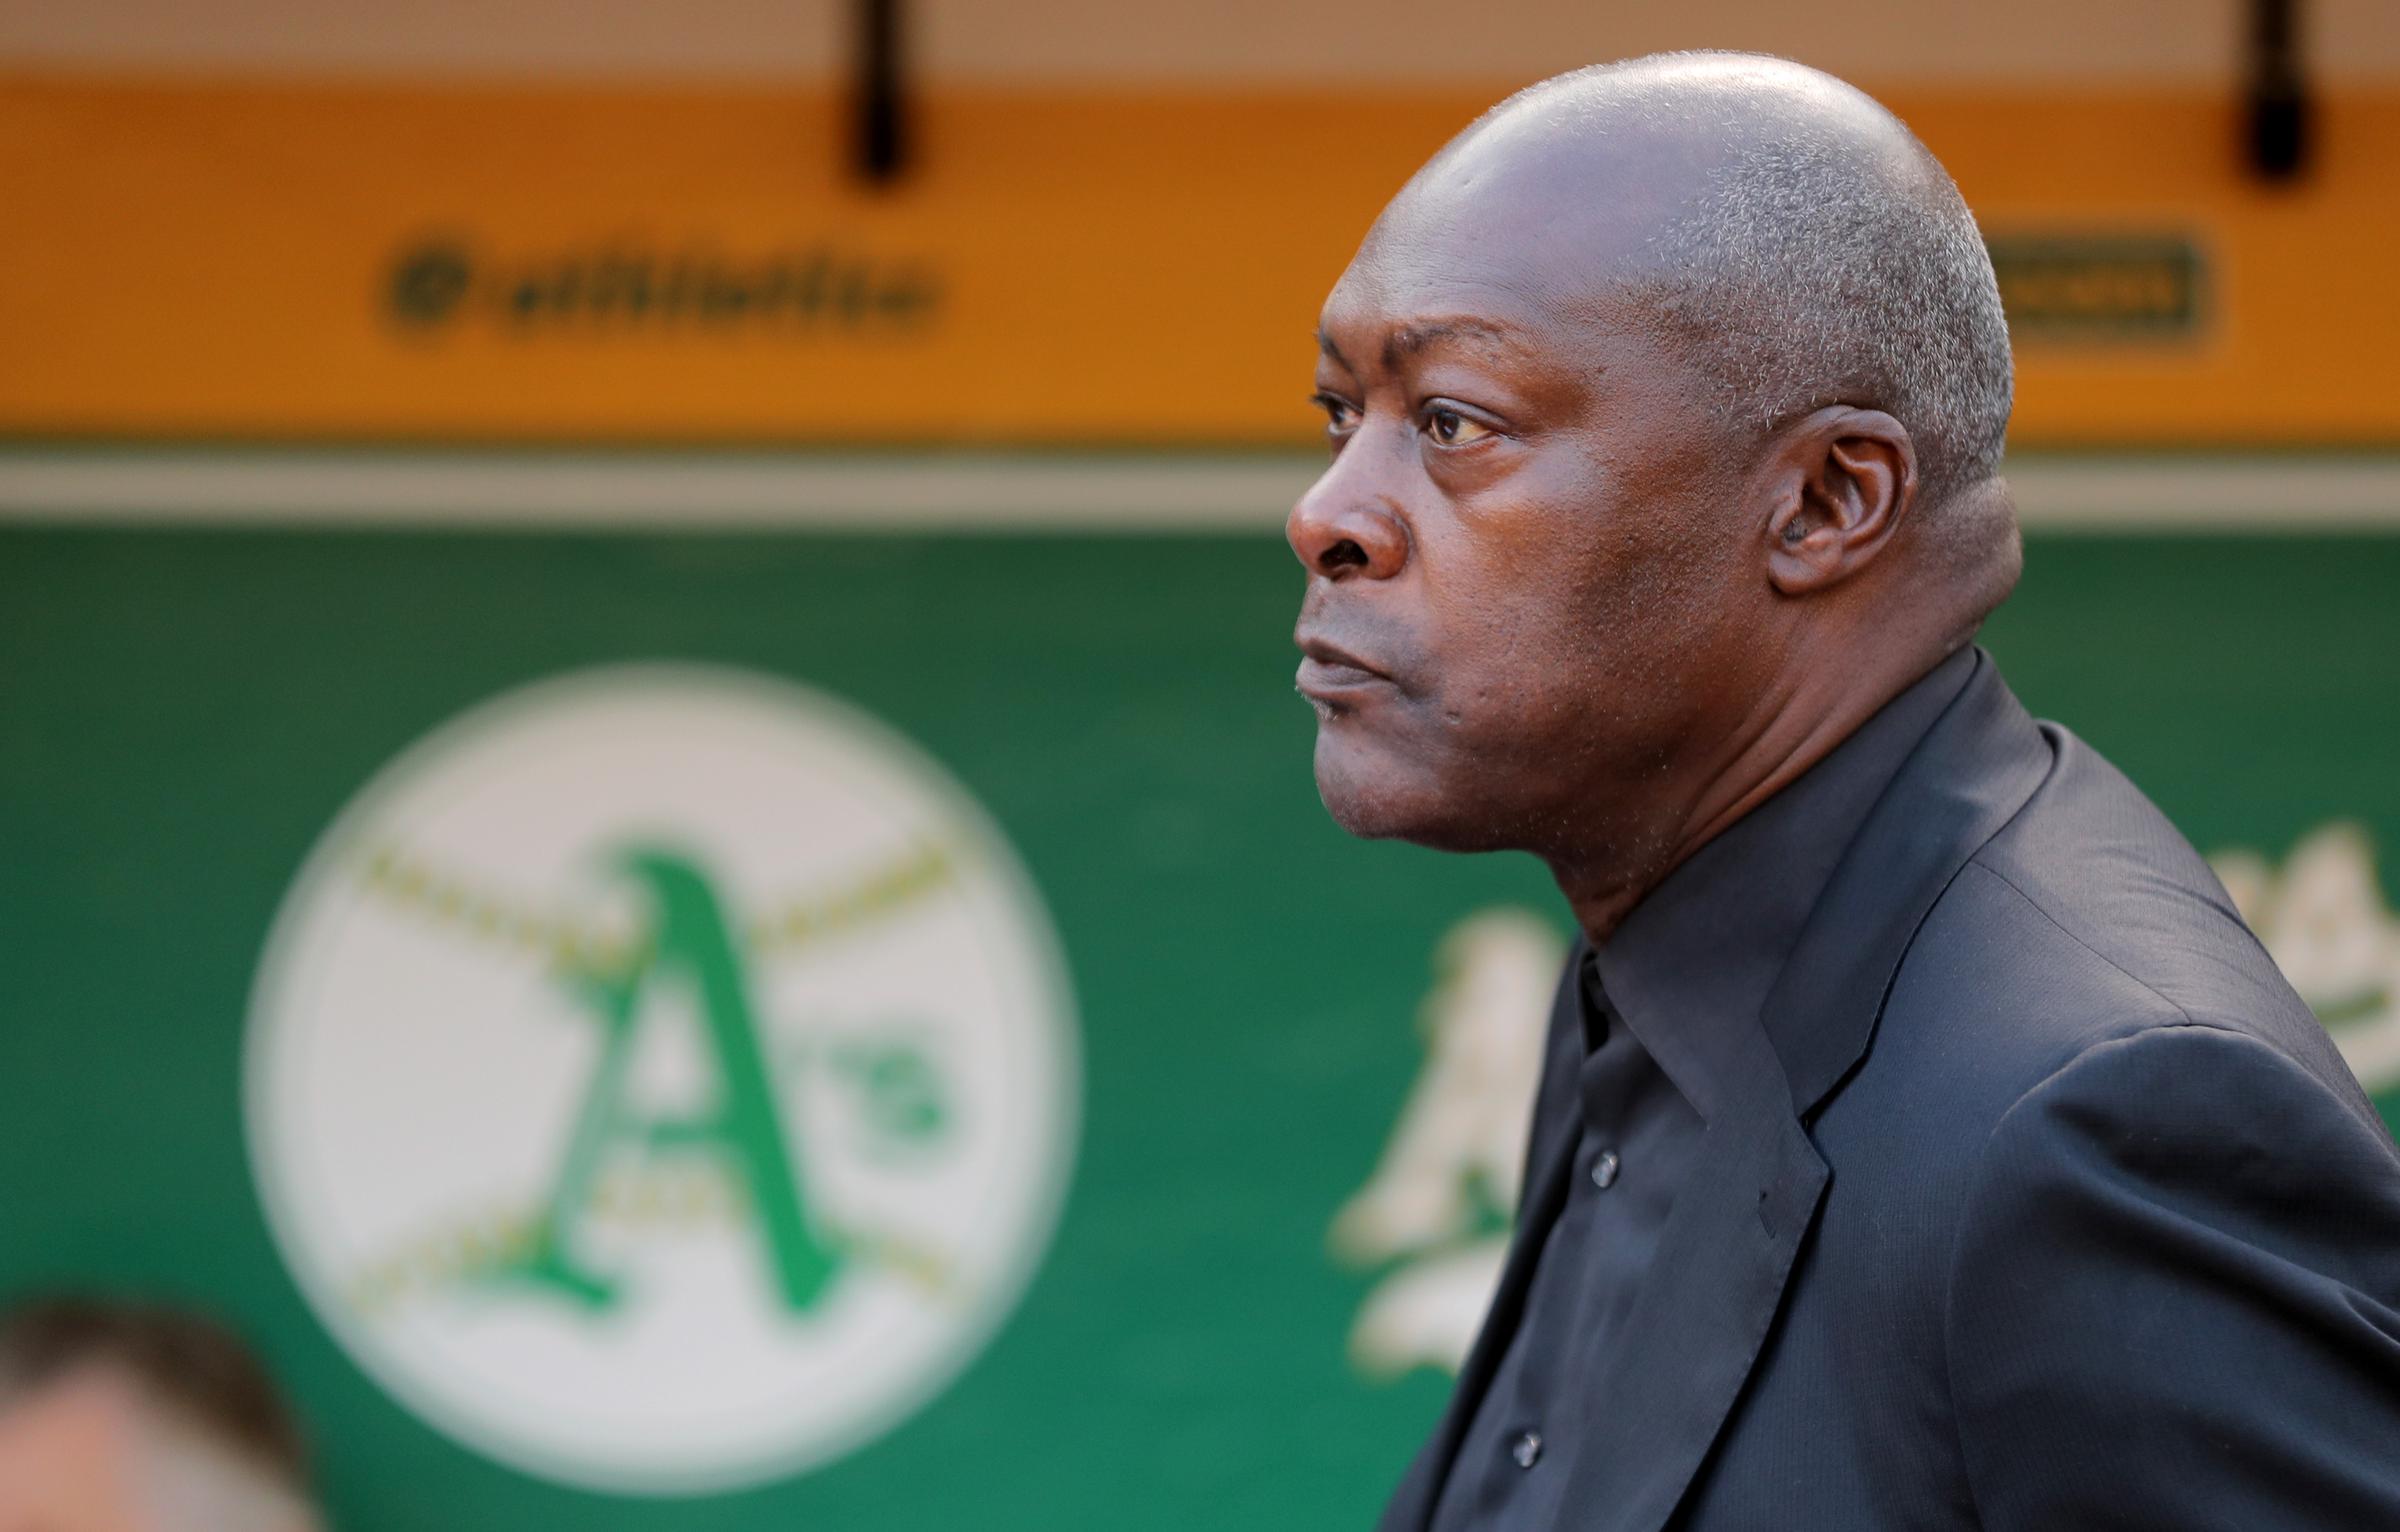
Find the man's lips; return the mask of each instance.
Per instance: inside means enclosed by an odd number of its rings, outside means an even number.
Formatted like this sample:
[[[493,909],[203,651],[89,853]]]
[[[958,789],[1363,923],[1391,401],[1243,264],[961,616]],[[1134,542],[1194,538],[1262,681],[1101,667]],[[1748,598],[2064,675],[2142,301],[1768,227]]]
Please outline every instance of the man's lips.
[[[1395,685],[1390,677],[1344,649],[1320,639],[1302,638],[1299,642],[1305,656],[1299,666],[1296,678],[1297,689],[1313,701],[1334,701],[1353,700],[1363,692]]]

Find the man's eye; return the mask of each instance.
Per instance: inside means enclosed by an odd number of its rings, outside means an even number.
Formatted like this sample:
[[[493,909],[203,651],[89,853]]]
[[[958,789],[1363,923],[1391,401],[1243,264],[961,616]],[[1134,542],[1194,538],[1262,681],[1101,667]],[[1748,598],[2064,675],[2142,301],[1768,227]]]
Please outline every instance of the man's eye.
[[[1345,401],[1329,394],[1310,394],[1307,401],[1325,412],[1325,435],[1337,440],[1347,438],[1358,426],[1358,412]]]
[[[1439,444],[1446,446],[1470,445],[1494,434],[1491,429],[1453,409],[1437,406],[1427,412],[1426,429]]]

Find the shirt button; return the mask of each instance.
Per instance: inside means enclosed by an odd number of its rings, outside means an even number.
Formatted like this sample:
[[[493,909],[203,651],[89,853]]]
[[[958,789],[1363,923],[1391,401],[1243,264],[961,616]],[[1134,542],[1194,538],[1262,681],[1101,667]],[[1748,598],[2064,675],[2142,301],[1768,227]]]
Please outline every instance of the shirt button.
[[[1595,1186],[1604,1190],[1610,1188],[1617,1179],[1621,1163],[1617,1153],[1612,1150],[1603,1152],[1592,1165],[1590,1175]]]
[[[1510,1448],[1511,1456],[1521,1469],[1530,1469],[1539,1459],[1542,1449],[1542,1439],[1538,1433],[1528,1431],[1519,1436]]]

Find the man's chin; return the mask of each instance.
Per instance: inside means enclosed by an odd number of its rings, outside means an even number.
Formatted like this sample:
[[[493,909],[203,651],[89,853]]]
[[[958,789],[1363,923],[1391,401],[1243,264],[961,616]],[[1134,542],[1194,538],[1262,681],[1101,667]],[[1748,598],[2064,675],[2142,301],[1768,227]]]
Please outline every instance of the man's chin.
[[[1488,828],[1465,822],[1473,807],[1444,792],[1438,780],[1424,767],[1365,750],[1321,730],[1315,756],[1315,774],[1321,800],[1334,821],[1352,835],[1369,839],[1396,839],[1445,850],[1492,850]]]

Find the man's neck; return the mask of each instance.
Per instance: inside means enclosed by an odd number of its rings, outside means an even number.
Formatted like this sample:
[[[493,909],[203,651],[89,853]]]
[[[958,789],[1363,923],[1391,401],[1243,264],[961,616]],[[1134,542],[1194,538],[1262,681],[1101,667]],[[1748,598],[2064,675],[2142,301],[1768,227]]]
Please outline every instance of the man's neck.
[[[1895,646],[1896,654],[1860,655],[1857,667],[1835,677],[1823,666],[1778,680],[1758,695],[1739,723],[1719,732],[1719,745],[1707,756],[1661,774],[1657,790],[1644,801],[1618,794],[1614,812],[1569,850],[1544,857],[1583,931],[1594,946],[1603,945],[1635,907],[1692,854],[1793,783],[1902,692],[1964,644]]]

